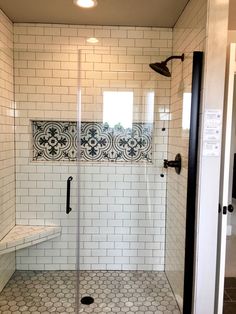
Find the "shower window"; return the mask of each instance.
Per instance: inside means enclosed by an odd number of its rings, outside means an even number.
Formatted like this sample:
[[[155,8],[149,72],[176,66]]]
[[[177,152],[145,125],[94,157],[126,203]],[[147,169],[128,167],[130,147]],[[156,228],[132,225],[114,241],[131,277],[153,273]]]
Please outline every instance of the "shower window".
[[[107,123],[110,127],[114,127],[116,125],[120,125],[124,127],[125,128],[132,128],[133,116],[133,92],[125,91],[103,91],[103,123]]]

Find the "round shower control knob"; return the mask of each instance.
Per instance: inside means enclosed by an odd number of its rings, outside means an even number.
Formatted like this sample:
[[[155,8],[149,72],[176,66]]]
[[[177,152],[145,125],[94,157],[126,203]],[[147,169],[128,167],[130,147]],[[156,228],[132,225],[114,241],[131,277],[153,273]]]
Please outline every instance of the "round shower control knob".
[[[163,163],[164,168],[172,167],[175,168],[176,173],[179,174],[180,174],[181,170],[182,163],[181,156],[182,155],[178,154],[175,156],[175,160],[170,161],[166,159],[164,159],[164,165]]]

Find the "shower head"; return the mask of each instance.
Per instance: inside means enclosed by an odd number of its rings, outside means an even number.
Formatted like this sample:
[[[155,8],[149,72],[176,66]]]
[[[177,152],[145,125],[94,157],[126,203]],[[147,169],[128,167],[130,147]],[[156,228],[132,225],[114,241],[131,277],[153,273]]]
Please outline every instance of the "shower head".
[[[150,66],[154,71],[158,72],[158,73],[167,77],[171,77],[171,74],[167,66],[165,61],[159,63],[158,62],[156,63],[151,63]]]
[[[171,74],[167,66],[167,62],[173,59],[181,59],[182,63],[184,60],[184,54],[180,55],[182,56],[172,56],[166,59],[165,61],[154,63],[149,64],[149,65],[152,69],[158,73],[167,77],[171,77]]]

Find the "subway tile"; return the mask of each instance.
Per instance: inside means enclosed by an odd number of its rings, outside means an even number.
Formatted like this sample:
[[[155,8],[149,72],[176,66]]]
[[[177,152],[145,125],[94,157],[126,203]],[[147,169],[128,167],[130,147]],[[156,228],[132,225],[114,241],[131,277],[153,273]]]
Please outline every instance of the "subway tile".
[[[17,79],[19,90],[16,101],[22,101],[19,119],[16,120],[19,125],[25,125],[30,129],[29,119],[34,119],[40,120],[41,112],[44,119],[49,116],[55,121],[64,120],[66,115],[72,115],[75,120],[76,100],[75,96],[77,87],[77,66],[74,52],[66,53],[60,53],[61,48],[69,41],[72,50],[75,45],[85,44],[85,37],[94,37],[95,33],[102,38],[101,44],[107,47],[100,53],[93,53],[93,47],[87,46],[84,71],[87,71],[88,78],[82,77],[85,73],[81,72],[82,85],[86,88],[95,85],[97,93],[101,93],[102,88],[137,88],[137,93],[142,93],[142,86],[148,86],[149,75],[142,74],[144,66],[152,56],[159,56],[160,50],[150,47],[151,40],[168,40],[171,34],[162,34],[163,38],[160,38],[160,29],[148,36],[149,28],[132,28],[126,27],[117,29],[107,27],[103,29],[94,27],[81,28],[80,26],[71,28],[42,26],[32,29],[32,35],[26,25],[27,34],[24,33],[25,29],[19,30],[19,35],[26,35],[35,36],[34,32],[38,33],[37,41],[44,45],[45,50],[50,50],[50,54],[46,55],[32,54],[21,54],[16,70],[21,79]],[[143,234],[143,228],[137,228],[136,232],[142,232],[132,235],[129,227],[137,227],[135,217],[141,211],[148,216],[148,198],[142,190],[147,190],[146,178],[138,175],[143,168],[131,163],[127,167],[103,164],[93,168],[89,165],[83,164],[84,170],[81,174],[81,204],[80,210],[85,220],[81,220],[81,241],[85,255],[90,254],[86,245],[95,245],[93,254],[99,254],[99,248],[107,250],[112,249],[120,254],[117,258],[122,258],[122,250],[131,250],[132,254],[138,249],[144,250],[143,244],[139,248],[138,243],[153,242],[153,235]],[[61,184],[63,180],[60,173],[72,172],[76,173],[76,167],[68,164],[68,169],[63,170],[61,162],[57,162],[52,171],[48,168],[41,168],[25,167],[29,159],[21,154],[17,159],[18,164],[23,166],[17,171],[26,175],[17,179],[20,189],[29,189],[32,195],[35,188],[23,184],[29,179],[33,182],[37,181],[37,189],[44,189],[42,182],[45,182],[45,189],[52,189],[51,197],[49,192],[38,196],[34,204],[38,201],[42,209],[38,218],[41,223],[50,218],[50,211],[54,212],[53,220],[62,225],[63,234],[70,236],[71,224],[64,215],[64,206],[59,203],[64,202],[65,190]],[[104,268],[121,269],[124,262],[123,269],[137,269],[138,262],[143,265],[144,259],[132,262],[128,259],[116,259],[110,256],[83,256],[81,267],[92,269]],[[84,89],[84,99],[86,103],[84,114],[88,121],[101,121],[102,117],[101,100],[96,93],[96,105],[92,104],[94,100],[94,89]],[[30,90],[20,91],[20,84],[26,78],[32,87],[38,87],[38,94],[33,97]],[[65,238],[60,242],[52,242],[55,250],[66,248],[76,242]],[[55,267],[63,267],[68,263],[68,267],[73,267],[73,255],[71,259],[53,260]],[[19,214],[24,213],[24,205],[28,210],[31,204],[24,199],[18,198],[17,209]],[[33,72],[24,67],[26,62],[33,66],[41,64],[32,62],[36,60],[45,62],[46,68],[38,68]],[[165,81],[159,88],[161,97],[167,96],[164,91],[170,89],[170,83]],[[17,149],[28,150],[30,146],[30,139],[26,138]],[[19,267],[38,268],[37,263],[22,264],[18,261]],[[137,106],[136,111],[138,123],[143,115],[142,108]],[[162,199],[159,205],[155,204],[157,212],[163,210]],[[133,219],[135,226],[126,226],[124,221],[129,221]],[[50,263],[46,263],[39,266],[50,270]],[[132,200],[139,196],[142,204],[137,204]],[[157,243],[164,243],[164,237],[156,238]],[[56,45],[51,45],[49,38],[52,36]],[[42,250],[42,244],[37,244],[36,250]],[[62,62],[59,69],[59,63],[50,63],[51,61]],[[31,101],[34,101],[35,107],[33,112]],[[161,220],[165,218],[159,216],[153,219]],[[104,63],[110,63],[109,67],[105,68]],[[161,160],[163,155],[159,154],[157,159]],[[152,187],[151,196],[155,188],[155,183]],[[166,58],[170,51],[166,48]],[[156,86],[164,80],[160,78]],[[76,206],[77,198],[73,206],[73,211]],[[18,220],[24,221],[20,214]],[[79,38],[74,41],[77,32]],[[166,149],[166,142],[161,148]],[[151,172],[158,169],[151,167]],[[155,268],[156,264],[147,266]],[[166,100],[159,97],[158,101]],[[161,193],[157,198],[163,198]],[[45,37],[41,35],[43,29]],[[109,46],[111,53],[107,53]],[[76,227],[76,220],[72,227]],[[131,78],[137,81],[130,82]],[[96,72],[94,66],[97,62]],[[40,99],[41,92],[44,97]],[[72,97],[67,97],[68,92]],[[165,189],[165,184],[160,188]],[[154,149],[160,149],[156,145]],[[24,131],[19,129],[20,134]],[[74,253],[70,250],[69,255]],[[19,37],[15,38],[20,41]]]

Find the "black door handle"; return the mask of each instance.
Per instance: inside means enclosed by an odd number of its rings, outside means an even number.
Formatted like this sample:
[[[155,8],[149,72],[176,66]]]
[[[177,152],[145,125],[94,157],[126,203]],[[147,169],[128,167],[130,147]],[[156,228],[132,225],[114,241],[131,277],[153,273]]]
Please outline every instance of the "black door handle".
[[[73,179],[73,178],[71,175],[67,180],[67,190],[66,205],[66,214],[69,214],[72,209],[70,206],[70,194],[71,182]]]

